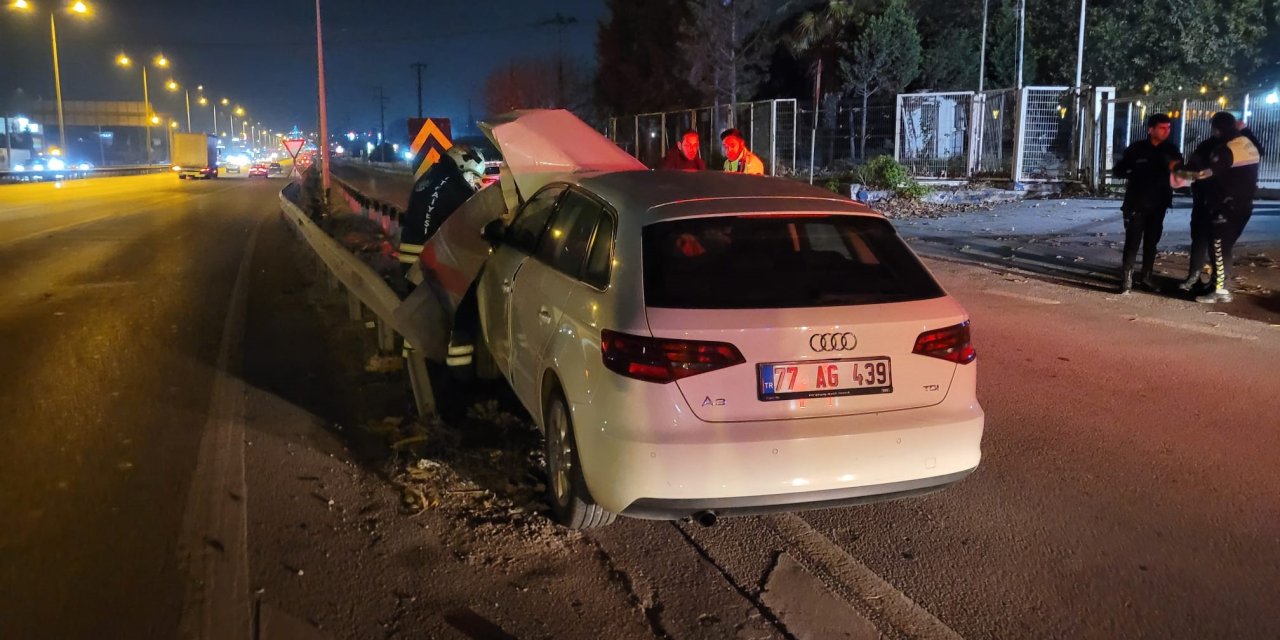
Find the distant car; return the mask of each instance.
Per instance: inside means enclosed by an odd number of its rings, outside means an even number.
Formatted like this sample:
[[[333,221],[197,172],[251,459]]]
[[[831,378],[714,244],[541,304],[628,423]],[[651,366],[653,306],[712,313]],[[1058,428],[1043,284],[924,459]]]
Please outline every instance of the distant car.
[[[225,162],[222,166],[227,174],[233,173],[238,174],[240,173],[240,166],[234,162]]]
[[[481,188],[486,187],[498,181],[500,176],[501,161],[486,161],[484,174],[481,179]]]
[[[271,162],[268,166],[268,172],[275,174],[283,173],[282,166],[277,162]]]
[[[268,177],[269,173],[268,165],[264,164],[253,164],[248,173],[248,177],[256,177],[254,176]]]

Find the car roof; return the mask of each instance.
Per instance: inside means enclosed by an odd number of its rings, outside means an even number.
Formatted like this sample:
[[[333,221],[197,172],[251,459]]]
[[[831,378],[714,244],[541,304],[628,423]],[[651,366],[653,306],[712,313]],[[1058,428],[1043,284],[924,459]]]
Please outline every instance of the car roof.
[[[825,189],[786,178],[754,176],[722,172],[654,171],[624,171],[592,174],[575,174],[570,181],[595,194],[619,210],[643,211],[645,223],[694,215],[782,211],[815,211],[882,216],[868,207]]]

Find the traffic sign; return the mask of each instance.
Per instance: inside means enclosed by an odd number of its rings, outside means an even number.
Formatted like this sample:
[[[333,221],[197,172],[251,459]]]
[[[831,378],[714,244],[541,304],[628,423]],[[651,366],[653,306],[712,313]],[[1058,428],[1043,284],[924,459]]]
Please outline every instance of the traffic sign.
[[[290,156],[296,161],[296,158],[299,152],[305,144],[305,139],[299,138],[294,138],[292,139],[286,139],[282,140],[283,145]]]
[[[451,121],[447,118],[429,118],[425,119],[411,118],[408,122],[408,132],[412,139],[410,150],[413,156],[412,165],[414,169],[414,178],[415,182],[446,152],[453,146],[451,139]]]

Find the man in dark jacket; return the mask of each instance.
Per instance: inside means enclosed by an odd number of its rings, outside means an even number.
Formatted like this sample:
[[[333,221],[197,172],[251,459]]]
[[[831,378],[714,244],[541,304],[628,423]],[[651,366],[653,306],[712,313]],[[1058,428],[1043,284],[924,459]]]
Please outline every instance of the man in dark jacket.
[[[1232,296],[1227,286],[1234,244],[1242,233],[1250,218],[1256,193],[1261,151],[1249,136],[1242,133],[1234,116],[1228,112],[1218,112],[1211,120],[1213,136],[1218,143],[1209,154],[1206,164],[1195,158],[1185,169],[1195,179],[1209,181],[1207,204],[1210,217],[1210,251],[1213,269],[1213,291],[1196,298],[1197,303],[1231,302]]]
[[[660,169],[669,170],[702,171],[706,170],[706,164],[699,154],[700,142],[698,133],[692,129],[688,129],[682,135],[678,144],[670,150],[661,163]]]
[[[1172,202],[1170,175],[1171,168],[1182,162],[1182,155],[1176,146],[1168,141],[1171,130],[1171,119],[1163,114],[1154,114],[1147,119],[1148,138],[1130,145],[1114,168],[1114,175],[1128,179],[1122,209],[1126,233],[1122,261],[1120,293],[1127,293],[1132,287],[1134,266],[1139,245],[1143,248],[1143,263],[1140,281],[1147,290],[1155,289],[1152,277],[1159,240],[1162,234],[1165,215]]]

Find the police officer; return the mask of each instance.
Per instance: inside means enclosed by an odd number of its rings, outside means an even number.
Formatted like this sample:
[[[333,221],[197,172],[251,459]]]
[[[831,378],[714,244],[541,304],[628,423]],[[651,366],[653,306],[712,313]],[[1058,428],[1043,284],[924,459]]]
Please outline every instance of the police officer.
[[[416,262],[425,242],[435,233],[450,215],[479,189],[485,169],[483,154],[467,145],[458,144],[453,146],[434,164],[423,175],[415,184],[410,196],[407,209],[401,220],[400,262],[410,265]]]
[[[1152,277],[1158,244],[1163,231],[1163,222],[1168,209],[1172,205],[1171,169],[1182,162],[1182,156],[1177,147],[1168,140],[1171,130],[1171,120],[1166,114],[1154,114],[1147,119],[1148,138],[1130,145],[1114,168],[1114,176],[1128,179],[1122,209],[1125,226],[1125,240],[1122,258],[1120,293],[1129,293],[1133,283],[1133,270],[1139,245],[1143,248],[1143,262],[1140,283],[1149,290],[1155,289]]]
[[[1196,298],[1197,302],[1209,304],[1232,301],[1232,295],[1227,287],[1233,247],[1251,217],[1254,198],[1256,194],[1261,150],[1248,135],[1242,133],[1235,117],[1230,112],[1219,112],[1214,115],[1211,121],[1213,136],[1217,143],[1206,162],[1193,157],[1186,169],[1194,179],[1209,181],[1208,208],[1210,216],[1210,252],[1213,270],[1213,291]]]
[[[1212,195],[1213,181],[1207,180],[1194,180],[1191,184],[1193,205],[1190,218],[1190,228],[1191,242],[1187,279],[1178,286],[1180,290],[1188,292],[1194,291],[1203,285],[1202,276],[1207,267],[1211,273],[1210,248],[1212,240],[1212,215],[1210,211],[1210,203],[1213,199]],[[1196,147],[1188,161],[1189,165],[1207,167],[1212,154],[1222,142],[1212,134]],[[1240,125],[1240,134],[1246,137],[1258,149],[1260,156],[1265,156],[1265,149],[1249,128]]]

